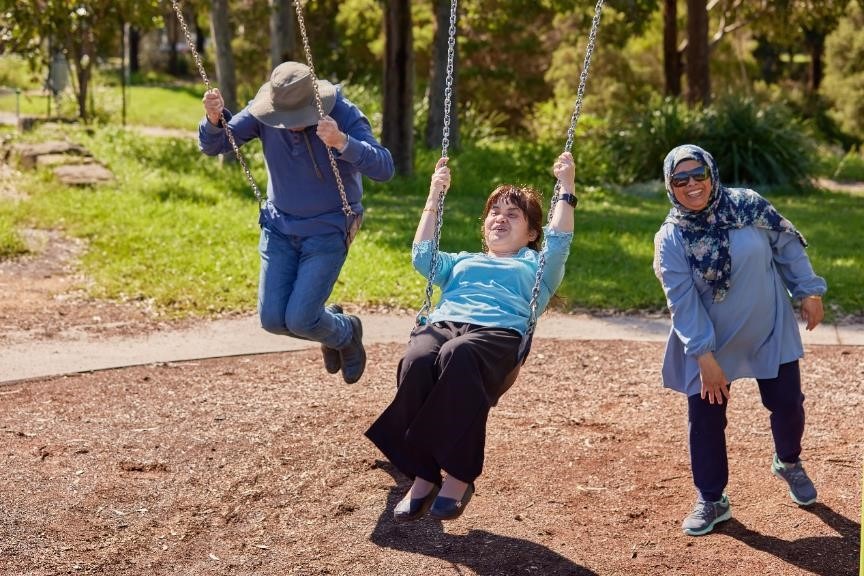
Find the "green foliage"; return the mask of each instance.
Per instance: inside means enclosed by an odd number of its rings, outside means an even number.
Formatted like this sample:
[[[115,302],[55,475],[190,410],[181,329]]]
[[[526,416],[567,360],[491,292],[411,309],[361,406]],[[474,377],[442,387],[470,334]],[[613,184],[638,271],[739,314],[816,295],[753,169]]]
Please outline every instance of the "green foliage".
[[[786,107],[777,104],[759,105],[752,99],[729,96],[707,109],[700,118],[699,143],[712,154],[719,164],[724,181],[731,183],[748,184],[795,185],[805,183],[814,168],[815,146],[806,135],[802,125],[791,115]]]
[[[828,175],[834,180],[841,182],[864,182],[864,150],[852,149],[840,158],[832,167]]]
[[[850,314],[860,315],[864,309],[864,292],[859,288],[864,280],[864,236],[851,232],[859,229],[864,219],[864,197],[840,192],[814,191],[802,196],[794,191],[773,191],[769,199],[784,216],[792,221],[808,240],[809,245],[807,252],[816,273],[825,278],[829,286],[825,303],[828,320]]]
[[[612,177],[616,182],[627,183],[639,180],[647,180],[662,179],[662,162],[668,152],[676,146],[686,143],[694,143],[699,139],[698,113],[691,111],[679,99],[665,98],[639,110],[634,114],[615,118],[611,121],[607,141],[616,169]]]
[[[383,112],[382,107],[383,97],[381,91],[381,86],[374,84],[349,81],[341,82],[341,84],[344,96],[358,107],[369,119],[373,129],[373,133],[380,134],[383,120]]]
[[[462,138],[476,144],[487,144],[507,136],[507,125],[510,119],[504,112],[497,110],[481,111],[474,102],[468,102],[462,110],[460,129]]]
[[[15,225],[15,221],[11,206],[0,203],[0,261],[12,258],[27,253],[27,248],[22,238],[18,233]]]
[[[154,115],[158,115],[158,125],[165,128],[185,129],[191,132],[197,130],[197,125],[203,116],[202,97],[205,87],[196,85],[184,86],[175,85],[162,87],[150,86],[127,86],[126,119],[128,125],[154,125]],[[95,95],[96,107],[104,113],[107,121],[116,125],[120,123],[122,115],[122,93],[120,87],[114,86],[97,90]]]
[[[843,129],[855,135],[859,140],[864,139],[864,36],[861,32],[864,27],[864,9],[852,3],[847,19],[842,20],[836,31],[826,40],[825,69],[825,76],[823,84],[823,91],[826,97],[833,101],[835,117]]]
[[[42,52],[50,42],[55,50],[65,50],[75,66],[88,69],[97,55],[117,53],[122,22],[130,23],[142,29],[149,29],[158,23],[159,0],[84,0],[72,2],[68,0],[19,0],[11,3],[0,14],[0,36],[4,41],[0,46],[0,52],[17,54],[33,62],[46,62],[51,57]]]
[[[756,30],[768,37],[775,45],[783,47],[801,47],[814,35],[827,35],[835,29],[847,10],[851,0],[805,0],[792,2],[787,1],[762,3],[755,3],[750,10]]]
[[[127,114],[126,121],[128,125],[143,125],[194,131],[203,114],[201,99],[204,88],[197,85],[182,86],[177,85],[160,87],[152,86],[127,86]],[[94,90],[93,99],[97,116],[104,123],[120,124],[122,117],[122,94],[120,86],[104,86]],[[22,93],[20,97],[20,111],[22,115],[44,117],[48,112],[46,96],[42,94]],[[58,108],[57,102],[52,102],[51,108],[52,116],[75,117],[75,101],[70,97],[63,97]],[[0,111],[15,112],[16,96],[13,92],[0,96]]]
[[[94,281],[90,289],[95,296],[124,299],[148,299],[167,314],[182,315],[253,309],[256,296],[258,263],[256,206],[241,170],[235,165],[220,166],[217,160],[200,154],[193,140],[142,137],[122,130],[98,127],[90,134],[73,126],[64,128],[68,137],[85,145],[117,175],[117,184],[86,189],[60,187],[48,173],[27,174],[20,184],[30,197],[17,204],[0,201],[0,231],[13,231],[13,225],[63,229],[69,234],[86,239],[89,250],[82,261],[86,272]],[[559,292],[562,309],[662,310],[663,295],[651,269],[654,235],[669,206],[660,185],[622,191],[587,185],[583,174],[591,171],[593,159],[583,156],[584,140],[578,136],[573,150],[577,153],[580,205],[576,213],[576,233],[564,283]],[[417,175],[385,183],[365,182],[366,222],[352,249],[333,297],[344,302],[417,309],[422,301],[425,279],[411,269],[410,246],[439,151],[420,149],[417,156]],[[441,248],[449,251],[476,250],[480,247],[480,212],[489,190],[508,181],[537,188],[548,203],[555,182],[549,170],[561,147],[506,137],[478,145],[468,143],[451,158],[453,185],[447,199]],[[829,281],[828,317],[864,312],[864,294],[859,290],[864,278],[864,238],[851,233],[864,219],[864,204],[858,196],[826,192],[804,195],[773,189],[770,200],[807,235],[814,268]],[[252,143],[243,148],[259,186],[265,183],[265,169],[259,144]],[[11,244],[0,238],[0,247]]]
[[[339,11],[334,22],[342,33],[342,38],[339,49],[345,53],[351,61],[363,63],[364,68],[373,62],[381,62],[384,52],[384,40],[382,23],[384,15],[384,8],[381,2],[374,0],[348,0],[340,2]],[[344,66],[349,62],[333,63],[338,65],[338,70],[342,77],[347,77],[350,71]],[[376,70],[366,69],[359,74],[372,75]]]
[[[41,87],[42,79],[32,68],[30,64],[22,57],[17,55],[4,55],[0,54],[0,87],[13,88],[17,88],[23,90],[28,90]]]
[[[800,90],[794,91],[782,90],[774,96],[774,100],[786,104],[794,116],[804,121],[806,127],[817,140],[828,143],[835,143],[847,150],[862,144],[861,138],[844,130],[838,121],[837,116],[829,99],[821,94],[812,94]]]
[[[91,189],[67,188],[58,185],[48,172],[26,177],[21,184],[31,198],[19,205],[18,220],[43,229],[62,226],[68,234],[87,239],[89,248],[82,264],[95,283],[91,288],[94,296],[123,299],[150,299],[166,313],[182,315],[240,309],[253,302],[257,277],[257,224],[255,202],[238,166],[219,167],[217,159],[202,156],[193,140],[143,138],[115,129],[97,129],[92,136],[71,127],[68,136],[88,147],[100,161],[105,162],[118,178],[116,186],[101,186]],[[263,182],[263,162],[253,149],[248,151],[259,182]]]
[[[635,115],[614,120],[609,135],[609,144],[618,168],[619,182],[660,178],[663,159],[670,149],[685,143],[697,144],[709,151],[718,162],[725,183],[795,185],[804,183],[814,170],[815,147],[800,122],[781,104],[760,104],[747,97],[727,96],[702,111],[691,111],[678,101],[669,99],[640,111]]]

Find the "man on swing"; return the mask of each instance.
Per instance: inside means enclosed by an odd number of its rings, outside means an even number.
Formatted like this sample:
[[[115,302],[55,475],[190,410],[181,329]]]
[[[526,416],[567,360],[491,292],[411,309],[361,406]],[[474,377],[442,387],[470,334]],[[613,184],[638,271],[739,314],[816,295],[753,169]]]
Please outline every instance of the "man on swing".
[[[224,100],[217,89],[210,90],[202,97],[206,115],[199,125],[199,148],[210,156],[233,151],[222,122],[223,114],[238,146],[260,137],[268,171],[267,199],[259,214],[261,267],[258,295],[258,311],[262,327],[268,332],[320,342],[326,370],[333,375],[341,370],[345,383],[357,383],[365,370],[366,354],[362,342],[362,324],[356,316],[344,314],[340,305],[325,306],[347,256],[348,248],[362,220],[362,175],[381,182],[391,179],[395,170],[390,152],[377,141],[364,114],[341,94],[340,88],[324,80],[317,80],[317,90],[325,117],[321,118],[317,107],[314,76],[307,65],[287,61],[277,66],[249,105],[235,115],[224,108]],[[332,151],[345,190],[343,197],[328,155],[328,146]]]

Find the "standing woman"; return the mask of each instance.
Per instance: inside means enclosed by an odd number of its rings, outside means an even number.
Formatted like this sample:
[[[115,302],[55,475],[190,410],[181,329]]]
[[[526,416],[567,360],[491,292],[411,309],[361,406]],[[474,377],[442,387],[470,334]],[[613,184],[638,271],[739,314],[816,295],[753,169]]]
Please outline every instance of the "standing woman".
[[[823,319],[822,297],[827,288],[825,280],[815,274],[806,253],[804,237],[770,203],[752,190],[723,187],[713,156],[695,145],[682,145],[670,151],[664,162],[664,180],[672,207],[655,238],[654,271],[662,285],[672,317],[672,327],[667,344],[662,371],[663,385],[688,395],[689,444],[692,473],[698,496],[697,504],[681,525],[686,535],[708,534],[717,523],[731,518],[731,507],[724,491],[729,480],[725,432],[730,382],[740,378],[756,378],[763,404],[769,411],[775,451],[771,465],[772,473],[786,481],[792,501],[804,507],[815,502],[817,493],[799,460],[805,420],[798,359],[803,356],[803,347],[790,299],[799,300],[807,331],[816,327]]]
[[[474,491],[474,480],[481,474],[484,458],[486,423],[489,412],[513,380],[508,378],[519,364],[519,348],[529,322],[532,293],[540,259],[543,233],[547,235],[545,263],[536,313],[541,314],[562,280],[572,238],[575,169],[571,153],[560,154],[552,170],[562,186],[548,228],[542,229],[542,211],[536,191],[511,185],[498,186],[487,199],[482,217],[483,252],[439,253],[433,282],[441,288],[441,298],[428,323],[414,332],[398,368],[398,387],[395,398],[365,434],[400,471],[413,480],[411,489],[393,511],[397,521],[416,520],[428,511],[434,519],[449,520],[461,516]],[[412,257],[415,269],[428,277],[431,265],[435,217],[439,195],[445,194],[450,184],[450,172],[445,159],[440,159],[432,177],[429,195],[415,234]]]

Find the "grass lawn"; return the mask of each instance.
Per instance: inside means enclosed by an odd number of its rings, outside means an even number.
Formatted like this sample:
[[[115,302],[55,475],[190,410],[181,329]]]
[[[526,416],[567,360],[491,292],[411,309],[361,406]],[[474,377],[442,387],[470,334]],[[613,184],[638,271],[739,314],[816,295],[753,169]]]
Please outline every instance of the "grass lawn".
[[[61,229],[90,243],[83,265],[95,282],[91,290],[99,297],[151,299],[169,314],[182,315],[255,308],[258,268],[256,203],[238,165],[220,166],[218,160],[200,155],[194,141],[136,136],[119,128],[98,128],[89,132],[70,126],[68,135],[88,148],[118,176],[115,184],[87,190],[60,187],[49,174],[27,174],[22,183],[30,198],[17,204],[0,200],[0,258],[16,251],[13,225]],[[576,233],[564,282],[559,292],[565,309],[661,310],[665,302],[652,268],[653,236],[668,210],[668,202],[657,184],[630,193],[602,187],[581,188],[576,218]],[[418,175],[383,184],[366,181],[366,220],[333,294],[336,300],[370,305],[381,304],[416,309],[422,303],[425,280],[410,267],[410,246],[438,151],[420,151],[417,159]],[[829,297],[825,299],[829,316],[864,312],[864,241],[857,231],[864,218],[864,198],[839,193],[815,192],[808,195],[776,193],[767,194],[782,213],[791,219],[810,241],[809,253],[817,271],[829,281]],[[481,147],[467,147],[452,157],[453,187],[448,196],[441,247],[449,251],[480,249],[479,217],[486,195],[498,183],[508,181],[536,186],[548,200],[554,183],[549,168],[558,152],[522,142],[509,142]],[[244,149],[260,187],[266,183],[260,146],[254,142]],[[197,121],[198,100],[190,123]]]
[[[186,86],[128,86],[126,96],[126,125],[156,125],[166,128],[195,130],[198,122],[203,115],[201,100],[204,90],[203,85],[195,85]],[[46,96],[38,91],[26,91],[17,96],[12,92],[0,94],[0,112],[16,113],[16,102],[22,116],[46,117],[48,110],[48,102]],[[123,100],[121,88],[117,86],[96,86],[93,98],[102,121],[121,124]],[[59,115],[70,118],[77,116],[77,104],[71,93],[64,93],[59,102]],[[58,103],[52,100],[50,105],[52,116],[58,116]]]

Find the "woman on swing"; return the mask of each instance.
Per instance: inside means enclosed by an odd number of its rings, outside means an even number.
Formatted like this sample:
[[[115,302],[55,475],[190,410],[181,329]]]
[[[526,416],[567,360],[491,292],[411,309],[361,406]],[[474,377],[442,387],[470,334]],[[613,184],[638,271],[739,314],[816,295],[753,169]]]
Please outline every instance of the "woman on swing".
[[[365,434],[402,473],[414,480],[411,489],[393,511],[396,521],[416,520],[428,511],[434,519],[449,520],[461,516],[474,491],[474,482],[483,468],[486,423],[489,411],[506,390],[507,376],[520,365],[519,349],[529,323],[532,292],[539,263],[543,232],[547,235],[545,263],[536,314],[542,313],[563,278],[573,232],[575,166],[570,152],[560,154],[552,169],[562,188],[548,227],[542,229],[542,209],[536,191],[511,185],[501,185],[488,196],[482,216],[483,252],[439,253],[433,282],[441,288],[441,298],[436,309],[429,315],[427,324],[416,329],[399,364],[396,397]],[[412,258],[415,270],[429,277],[439,195],[446,194],[450,184],[450,171],[442,157],[432,177],[429,196],[419,222],[413,243]]]

